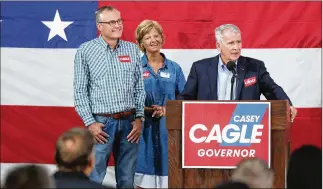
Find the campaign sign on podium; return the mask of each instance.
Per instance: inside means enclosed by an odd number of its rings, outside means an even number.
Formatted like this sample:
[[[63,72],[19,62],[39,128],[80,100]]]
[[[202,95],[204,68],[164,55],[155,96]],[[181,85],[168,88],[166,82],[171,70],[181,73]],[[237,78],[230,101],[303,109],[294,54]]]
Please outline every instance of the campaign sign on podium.
[[[235,168],[238,163],[243,159],[248,158],[257,157],[267,161],[270,167],[270,132],[271,128],[270,121],[270,102],[264,102],[203,102],[183,101],[182,128],[182,168],[211,168],[228,169]]]

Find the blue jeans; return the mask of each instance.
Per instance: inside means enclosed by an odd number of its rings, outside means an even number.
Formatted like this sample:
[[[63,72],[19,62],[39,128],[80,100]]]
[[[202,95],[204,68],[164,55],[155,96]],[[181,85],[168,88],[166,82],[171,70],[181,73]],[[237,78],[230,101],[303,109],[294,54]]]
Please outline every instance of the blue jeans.
[[[104,144],[97,143],[95,146],[95,167],[90,175],[90,179],[94,181],[102,184],[104,178],[106,173],[107,163],[109,159],[110,155],[113,149],[113,153],[115,161],[115,174],[116,178],[117,188],[133,188],[135,171],[136,171],[137,158],[138,144],[128,142],[127,138],[126,138],[131,131],[133,127],[131,123],[134,119],[133,116],[129,116],[125,119],[116,120],[110,117],[99,116],[95,116],[96,121],[104,124],[103,131],[109,135],[108,142]]]

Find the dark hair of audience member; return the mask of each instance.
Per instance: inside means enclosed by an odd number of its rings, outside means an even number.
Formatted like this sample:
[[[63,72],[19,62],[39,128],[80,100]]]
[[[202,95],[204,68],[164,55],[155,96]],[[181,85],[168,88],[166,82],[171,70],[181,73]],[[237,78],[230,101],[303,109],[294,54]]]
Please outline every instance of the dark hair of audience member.
[[[322,189],[322,151],[318,148],[314,146],[310,145],[305,145],[293,151],[289,160],[287,172],[287,188],[290,189]]]
[[[222,183],[221,183],[214,188],[219,189],[250,189],[250,187],[246,184],[242,182],[236,181],[227,181]]]
[[[35,165],[23,165],[25,166],[20,166],[15,168],[8,172],[8,174],[4,182],[4,188],[16,189],[33,188],[55,188],[54,182],[48,171],[43,167]]]

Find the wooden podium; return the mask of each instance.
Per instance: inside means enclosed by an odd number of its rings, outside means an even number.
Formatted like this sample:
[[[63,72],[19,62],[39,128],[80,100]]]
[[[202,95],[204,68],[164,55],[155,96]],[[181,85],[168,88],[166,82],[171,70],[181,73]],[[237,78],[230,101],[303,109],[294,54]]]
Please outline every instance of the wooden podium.
[[[167,115],[166,118],[166,124],[168,131],[168,164],[169,170],[168,179],[169,177],[168,186],[170,188],[213,188],[222,181],[229,179],[232,170],[228,169],[205,169],[187,168],[183,169],[181,163],[182,157],[182,130],[182,101],[178,100],[167,101],[166,108]],[[271,167],[275,173],[275,177],[274,188],[285,188],[285,172],[289,155],[290,134],[290,114],[288,101],[280,100],[273,101],[265,101],[267,102],[271,102]]]

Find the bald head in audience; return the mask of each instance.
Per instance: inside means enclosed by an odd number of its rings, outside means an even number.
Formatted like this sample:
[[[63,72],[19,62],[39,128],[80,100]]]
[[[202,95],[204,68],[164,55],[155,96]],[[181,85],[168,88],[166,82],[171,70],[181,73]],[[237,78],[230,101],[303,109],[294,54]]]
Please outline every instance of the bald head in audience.
[[[60,171],[71,171],[82,172],[88,176],[91,172],[95,164],[94,163],[95,159],[94,158],[94,153],[93,149],[95,141],[93,136],[87,129],[81,128],[72,128],[66,132],[61,135],[58,139],[56,145],[56,150],[55,159],[58,167]]]
[[[46,168],[36,165],[25,165],[14,168],[8,173],[4,182],[4,188],[16,189],[33,188],[55,188],[55,185],[53,180]]]
[[[77,127],[69,130],[63,133],[58,139],[56,143],[56,150],[55,157],[58,167],[58,171],[53,175],[55,179],[55,183],[57,188],[108,188],[100,183],[95,182],[89,179],[89,175],[90,175],[95,165],[94,150],[95,139],[88,129],[84,128]]]
[[[246,184],[251,188],[272,188],[273,186],[274,179],[274,175],[273,171],[269,168],[267,163],[260,159],[255,158],[251,159],[247,159],[240,162],[235,170],[234,170],[231,178],[234,181],[242,182]]]

